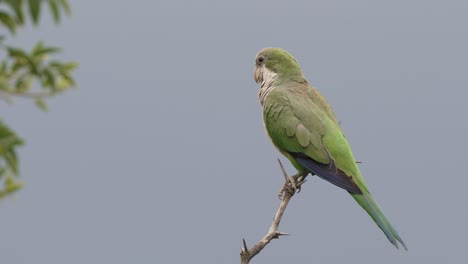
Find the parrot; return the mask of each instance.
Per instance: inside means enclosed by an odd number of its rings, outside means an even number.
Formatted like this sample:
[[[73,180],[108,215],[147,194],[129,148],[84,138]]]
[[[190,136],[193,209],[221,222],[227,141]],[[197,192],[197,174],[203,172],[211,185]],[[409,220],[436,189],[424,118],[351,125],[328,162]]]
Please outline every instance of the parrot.
[[[349,144],[331,107],[323,95],[314,87],[308,83],[297,60],[285,50],[280,48],[264,48],[258,52],[255,61],[254,79],[256,83],[260,85],[258,96],[262,109],[263,121],[266,132],[273,144],[291,163],[298,171],[294,176],[303,179],[309,174],[317,176],[347,191],[355,200],[370,216],[392,244],[398,249],[400,243],[407,251],[407,247],[373,198],[362,176]]]

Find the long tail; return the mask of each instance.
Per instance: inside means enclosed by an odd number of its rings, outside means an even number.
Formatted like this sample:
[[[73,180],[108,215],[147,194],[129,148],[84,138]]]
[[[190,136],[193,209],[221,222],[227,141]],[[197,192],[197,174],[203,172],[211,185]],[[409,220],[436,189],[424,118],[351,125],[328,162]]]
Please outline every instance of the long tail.
[[[392,226],[378,205],[372,197],[367,191],[362,194],[354,194],[350,193],[352,196],[365,211],[372,217],[375,222],[379,227],[385,234],[390,242],[398,249],[398,241],[407,251],[407,247],[397,232]]]

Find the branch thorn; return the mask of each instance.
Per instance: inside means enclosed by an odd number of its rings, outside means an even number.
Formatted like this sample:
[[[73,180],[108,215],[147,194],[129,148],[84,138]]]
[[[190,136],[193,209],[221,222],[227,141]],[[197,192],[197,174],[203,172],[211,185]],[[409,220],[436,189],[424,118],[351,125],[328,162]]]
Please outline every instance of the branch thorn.
[[[248,253],[248,249],[245,239],[243,239],[243,246],[242,251]]]
[[[288,180],[288,176],[286,171],[280,159],[279,158],[277,159],[278,161],[284,176],[286,183]]]

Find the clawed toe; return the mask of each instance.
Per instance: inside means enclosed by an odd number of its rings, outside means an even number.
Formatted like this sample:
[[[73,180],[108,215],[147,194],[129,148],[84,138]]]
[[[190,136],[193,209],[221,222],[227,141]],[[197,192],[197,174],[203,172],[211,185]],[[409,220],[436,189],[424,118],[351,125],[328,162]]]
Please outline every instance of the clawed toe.
[[[292,195],[301,191],[302,184],[306,182],[305,176],[299,175],[294,175],[286,178],[286,181],[280,190],[278,194],[278,197],[281,201],[288,192],[291,196]]]
[[[297,191],[298,194],[301,191],[302,185],[303,184],[307,181],[305,177],[304,176],[300,176],[295,179],[295,183]]]

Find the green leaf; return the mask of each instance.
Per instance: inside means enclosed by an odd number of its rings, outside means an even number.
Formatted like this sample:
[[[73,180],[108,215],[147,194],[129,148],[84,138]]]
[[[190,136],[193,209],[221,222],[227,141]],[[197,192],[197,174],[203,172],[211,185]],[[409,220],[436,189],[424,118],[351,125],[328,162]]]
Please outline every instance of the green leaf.
[[[11,8],[15,14],[15,19],[19,26],[24,24],[24,20],[23,5],[24,1],[22,0],[6,0],[5,2],[10,5]]]
[[[1,74],[0,75],[0,91],[4,91],[8,90],[9,87],[8,80],[4,75],[3,73]],[[1,99],[8,100],[8,96],[6,96],[3,98]]]
[[[43,84],[45,86],[49,86],[53,88],[55,83],[55,76],[50,69],[44,69],[43,73],[43,77],[45,81]]]
[[[1,155],[16,146],[22,145],[23,143],[22,139],[21,139],[8,127],[0,120],[0,155]]]
[[[7,47],[7,50],[8,54],[10,57],[25,58],[29,57],[27,53],[23,50],[18,48],[12,47]]]
[[[33,53],[38,50],[42,49],[44,45],[43,42],[44,41],[39,41],[34,45],[33,49],[32,53],[33,51]]]
[[[4,182],[4,186],[2,190],[0,187],[0,199],[5,197],[17,191],[23,187],[23,185],[22,183],[17,181],[10,175],[8,175],[3,182]]]
[[[4,158],[7,164],[10,168],[12,172],[16,175],[18,175],[19,171],[19,169],[17,157],[16,153],[14,149],[13,149],[8,152],[4,154]]]
[[[27,65],[29,68],[30,73],[34,75],[39,75],[39,68],[37,63],[31,56],[21,49],[12,47],[7,47],[7,51],[9,56],[15,58],[16,60],[13,66],[12,70],[15,72],[21,68]]]
[[[71,10],[68,0],[58,0],[58,1],[67,15],[71,15],[72,11]]]
[[[60,13],[59,9],[58,2],[57,2],[53,0],[49,0],[49,7],[51,11],[54,21],[54,22],[58,24],[60,20]]]
[[[16,147],[22,145],[23,141],[10,129],[0,120],[0,165],[3,159],[8,169],[17,175],[18,173],[18,162],[16,154]]]
[[[29,6],[29,11],[33,22],[36,26],[38,24],[40,16],[41,0],[28,0]]]
[[[57,47],[44,47],[42,48],[33,52],[33,56],[38,57],[44,55],[56,53],[61,52],[61,49]]]
[[[0,66],[0,73],[5,73],[7,68],[7,61],[5,60],[3,61],[2,62]]]
[[[0,11],[0,23],[3,24],[13,35],[16,31],[16,27],[17,25],[14,19],[7,13],[3,11]]]
[[[75,62],[70,62],[64,63],[56,61],[52,61],[49,63],[50,67],[58,69],[66,70],[67,71],[71,71],[75,69],[79,66],[79,63]]]
[[[32,84],[32,78],[28,74],[24,74],[16,80],[15,84],[16,92],[19,93],[24,93],[28,91],[31,88]]]
[[[32,54],[33,57],[40,57],[44,55],[56,53],[61,52],[61,49],[57,47],[48,46],[50,47],[48,47],[44,45],[42,41],[39,41],[34,47],[31,54]]]
[[[79,63],[75,62],[69,62],[64,64],[63,63],[63,68],[68,71],[71,71],[75,69],[79,66]]]
[[[48,111],[48,109],[47,105],[43,99],[39,98],[38,97],[35,101],[37,107],[44,111]]]

